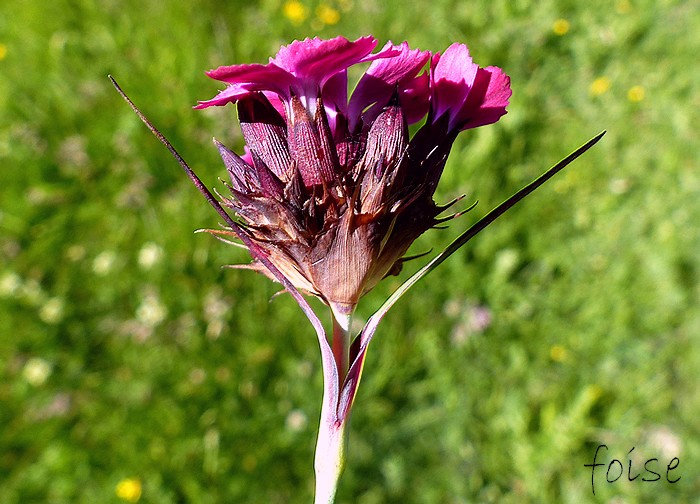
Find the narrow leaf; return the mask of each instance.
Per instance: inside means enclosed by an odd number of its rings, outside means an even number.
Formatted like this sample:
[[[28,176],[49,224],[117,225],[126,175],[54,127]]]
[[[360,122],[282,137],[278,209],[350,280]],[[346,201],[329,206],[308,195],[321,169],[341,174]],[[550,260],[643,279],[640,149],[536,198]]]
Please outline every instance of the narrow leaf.
[[[330,386],[324,386],[324,401],[328,401],[334,405],[337,401],[339,390],[339,379],[331,349],[328,343],[323,325],[306,300],[287,278],[270,262],[265,251],[255,244],[248,235],[232,218],[167,139],[134,104],[121,88],[112,76],[107,75],[117,91],[154,135],[170,152],[180,165],[196,187],[209,203],[219,214],[236,235],[248,248],[252,256],[260,261],[293,297],[307,317],[316,331],[321,350],[324,379]]]
[[[360,340],[357,352],[343,385],[339,405],[339,417],[342,418],[349,413],[360,380],[366,352],[379,323],[393,305],[416,283],[428,274],[480,232],[517,203],[535,190],[598,142],[606,132],[603,131],[556,164],[536,179],[518,191],[492,210],[451,243],[447,248],[409,278],[398,288],[370,318],[358,336]]]

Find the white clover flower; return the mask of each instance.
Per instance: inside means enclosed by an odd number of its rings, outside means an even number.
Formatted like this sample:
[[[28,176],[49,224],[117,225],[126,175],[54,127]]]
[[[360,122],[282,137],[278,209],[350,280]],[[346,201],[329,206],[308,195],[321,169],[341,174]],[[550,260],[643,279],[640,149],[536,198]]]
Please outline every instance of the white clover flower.
[[[16,273],[12,272],[6,272],[0,279],[0,296],[9,297],[15,294],[19,290],[22,285],[21,279]]]
[[[62,320],[64,309],[64,304],[63,299],[56,297],[50,299],[45,303],[44,303],[39,312],[39,315],[42,321],[51,324],[56,324]]]
[[[136,318],[142,323],[148,326],[153,327],[161,323],[167,317],[167,309],[155,294],[146,295],[136,311]]]
[[[25,380],[30,384],[37,387],[43,385],[51,374],[52,366],[49,362],[41,358],[36,357],[28,360],[24,366],[22,374]]]
[[[288,415],[286,419],[286,426],[289,431],[296,432],[302,431],[306,426],[308,422],[307,414],[300,410],[296,409],[291,411]]]
[[[103,251],[94,258],[93,263],[93,272],[99,276],[103,276],[109,273],[113,268],[116,258],[115,253],[111,251]]]
[[[160,261],[162,254],[162,248],[156,244],[152,242],[147,242],[140,250],[138,256],[138,261],[139,265],[142,269],[147,270],[151,268]]]

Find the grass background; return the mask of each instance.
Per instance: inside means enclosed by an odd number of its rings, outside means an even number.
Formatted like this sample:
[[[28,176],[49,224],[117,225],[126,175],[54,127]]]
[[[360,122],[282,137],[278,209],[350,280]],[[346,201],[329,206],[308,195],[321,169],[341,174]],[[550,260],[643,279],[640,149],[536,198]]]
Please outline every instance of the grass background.
[[[289,297],[270,298],[276,286],[253,273],[221,270],[223,264],[244,261],[247,255],[192,230],[216,226],[217,217],[111,87],[105,75],[111,72],[211,187],[225,173],[210,140],[214,135],[240,150],[242,143],[232,107],[201,112],[189,107],[219,89],[202,71],[225,63],[265,61],[283,43],[310,35],[357,37],[368,33],[437,52],[456,40],[468,44],[477,63],[502,66],[512,78],[513,97],[508,114],[498,124],[464,133],[455,146],[436,199],[443,202],[462,192],[481,203],[446,231],[430,231],[418,241],[414,250],[439,249],[486,211],[603,128],[609,132],[600,144],[485,232],[408,294],[383,322],[368,359],[351,426],[349,459],[337,500],[342,503],[591,502],[690,502],[700,494],[699,289],[698,55],[700,15],[695,2],[632,0],[577,2],[560,0],[430,1],[241,2],[4,1],[0,17],[0,503],[124,503],[115,488],[121,480],[137,479],[142,503],[310,502],[313,489],[312,459],[321,393],[320,361],[313,332]],[[679,482],[605,482],[604,470],[597,473],[595,499],[586,467],[598,443],[610,446],[602,461],[632,457],[636,469],[649,457],[659,458],[658,473],[677,455]],[[392,277],[363,300],[358,317],[364,320],[401,281]]]

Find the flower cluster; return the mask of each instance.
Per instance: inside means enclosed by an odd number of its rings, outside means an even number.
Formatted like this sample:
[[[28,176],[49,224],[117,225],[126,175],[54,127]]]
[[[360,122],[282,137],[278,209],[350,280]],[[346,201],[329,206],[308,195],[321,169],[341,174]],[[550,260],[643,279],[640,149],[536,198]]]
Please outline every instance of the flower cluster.
[[[227,83],[227,87],[211,100],[200,102],[197,108],[236,103],[247,152],[242,157],[216,142],[231,179],[231,195],[224,202],[242,218],[244,231],[296,288],[321,298],[336,314],[349,315],[361,297],[385,276],[399,272],[406,250],[419,235],[439,222],[438,215],[446,209],[435,204],[432,198],[454,140],[460,131],[492,123],[504,115],[511,93],[508,76],[496,67],[480,67],[472,61],[466,45],[454,43],[441,54],[410,48],[406,42],[395,46],[390,42],[374,53],[378,41],[369,35],[352,42],[340,36],[331,40],[308,39],[283,46],[269,63],[224,66],[208,72],[208,76]],[[348,67],[365,62],[371,63],[348,98]],[[269,275],[269,270],[256,260],[246,266]],[[407,126],[425,120],[411,139]],[[220,235],[228,232],[209,230]]]

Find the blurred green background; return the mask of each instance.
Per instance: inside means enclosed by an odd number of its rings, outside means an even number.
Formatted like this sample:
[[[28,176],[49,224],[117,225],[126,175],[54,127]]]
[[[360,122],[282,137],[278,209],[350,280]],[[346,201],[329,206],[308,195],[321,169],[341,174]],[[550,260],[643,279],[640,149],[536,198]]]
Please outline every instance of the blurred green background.
[[[388,2],[354,0],[234,2],[32,1],[4,0],[0,16],[0,503],[220,503],[308,503],[313,491],[312,459],[321,394],[320,360],[314,333],[294,303],[264,277],[220,267],[247,259],[245,253],[192,230],[216,226],[218,220],[167,153],[115,93],[105,76],[111,72],[211,187],[225,172],[210,141],[214,135],[237,149],[243,147],[233,107],[192,111],[195,100],[212,97],[220,86],[202,73],[221,64],[265,61],[284,43],[311,35],[356,37],[368,34],[438,52],[454,41],[467,42],[477,63],[503,67],[512,78],[513,95],[508,115],[495,125],[463,133],[456,144],[436,198],[441,203],[463,192],[480,205],[446,230],[426,233],[413,250],[440,249],[492,206],[604,128],[609,132],[600,144],[473,241],[406,296],[382,323],[370,353],[351,425],[349,459],[339,493],[339,503],[602,502],[689,502],[700,495],[699,274],[700,173],[698,163],[700,15],[697,2],[630,0],[580,2],[544,0]],[[660,482],[605,482],[605,466],[596,473],[596,498],[587,467],[599,442],[610,446],[598,459],[632,459],[636,471],[647,458],[659,458]],[[402,280],[392,277],[364,299],[357,318],[366,319]],[[680,460],[677,484],[665,482],[665,466],[676,455]]]

